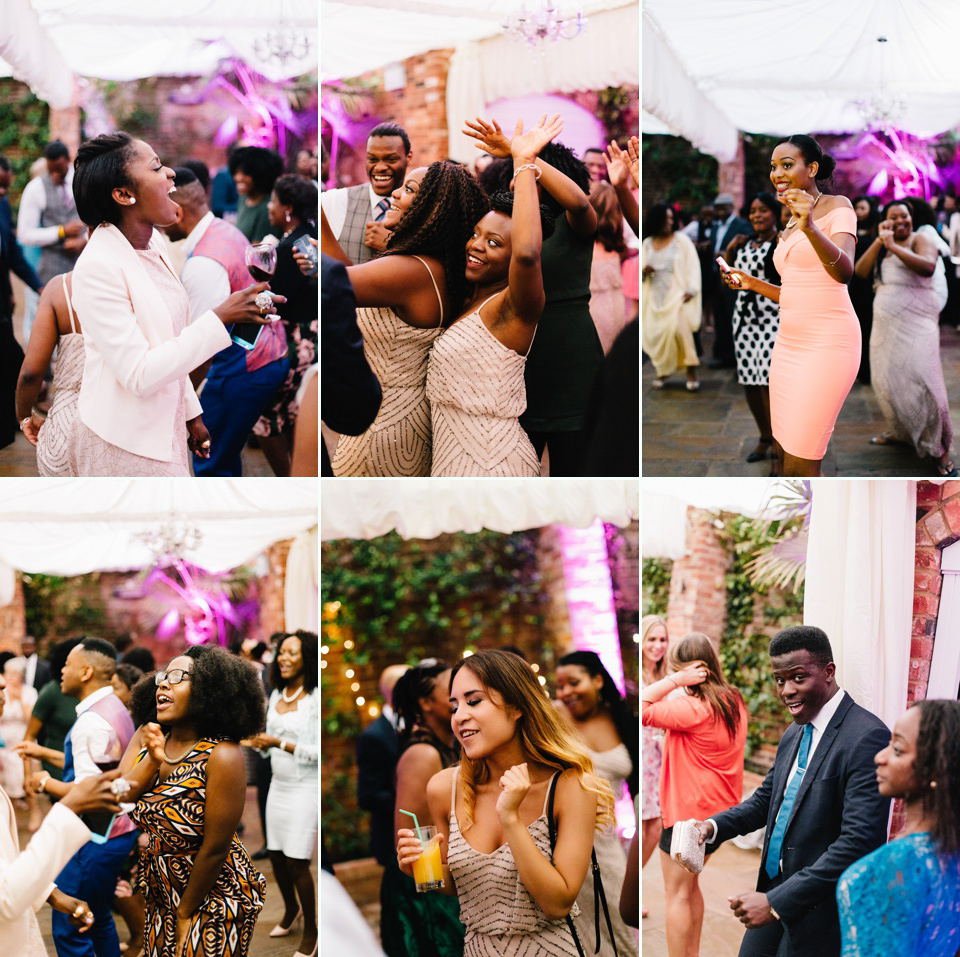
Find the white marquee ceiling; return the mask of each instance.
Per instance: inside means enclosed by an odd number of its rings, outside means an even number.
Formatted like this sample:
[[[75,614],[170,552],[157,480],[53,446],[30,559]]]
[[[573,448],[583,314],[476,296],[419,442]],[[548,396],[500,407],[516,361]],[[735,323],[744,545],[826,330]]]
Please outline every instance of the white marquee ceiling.
[[[736,130],[781,135],[796,132],[854,132],[864,127],[853,101],[878,93],[883,69],[886,89],[904,98],[906,109],[897,127],[923,137],[939,133],[960,124],[960,76],[950,43],[960,32],[960,4],[953,0],[794,0],[788,5],[770,0],[644,0],[642,105],[664,126],[644,131],[662,132],[664,128],[688,139],[704,151],[728,161],[736,150]],[[880,35],[888,37],[886,45],[876,42]]]

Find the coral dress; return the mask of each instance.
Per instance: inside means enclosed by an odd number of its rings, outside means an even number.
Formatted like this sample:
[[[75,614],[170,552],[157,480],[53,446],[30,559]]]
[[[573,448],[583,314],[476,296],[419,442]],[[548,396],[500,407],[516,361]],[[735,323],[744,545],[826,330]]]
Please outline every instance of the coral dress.
[[[206,794],[207,760],[218,741],[202,738],[167,777],[141,796],[130,816],[149,839],[148,848],[142,852],[136,885],[145,897],[144,957],[169,957],[174,953],[176,941],[176,911],[203,841]],[[192,920],[185,957],[245,957],[249,954],[254,927],[266,894],[266,883],[234,834],[227,858],[214,885],[207,894]]]
[[[805,459],[818,460],[824,456],[836,419],[858,371],[861,353],[860,326],[846,286],[830,277],[806,236],[799,229],[780,241],[774,254],[774,263],[782,278],[780,301],[780,323],[770,367],[770,392],[773,435],[788,454]],[[825,236],[833,239],[841,234],[856,235],[856,216],[853,209],[843,207],[832,210],[815,221]]]

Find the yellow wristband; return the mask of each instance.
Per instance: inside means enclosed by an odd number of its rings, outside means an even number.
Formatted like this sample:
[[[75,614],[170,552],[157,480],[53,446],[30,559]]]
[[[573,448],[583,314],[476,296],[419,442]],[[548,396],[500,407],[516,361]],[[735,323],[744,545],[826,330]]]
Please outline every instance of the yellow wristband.
[[[58,236],[61,241],[65,238],[65,229],[63,225],[60,225],[58,229]]]

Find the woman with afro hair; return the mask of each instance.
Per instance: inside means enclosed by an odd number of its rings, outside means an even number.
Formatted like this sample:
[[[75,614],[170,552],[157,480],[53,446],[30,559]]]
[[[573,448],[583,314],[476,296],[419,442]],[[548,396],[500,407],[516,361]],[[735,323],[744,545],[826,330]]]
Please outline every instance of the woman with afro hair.
[[[953,957],[960,945],[960,701],[935,699],[920,701],[908,708],[895,722],[890,744],[874,757],[878,790],[884,797],[902,799],[906,824],[899,836],[851,865],[838,880],[837,895],[844,957],[869,957],[888,954],[900,957]]]
[[[380,409],[372,425],[360,436],[341,436],[332,464],[334,475],[425,476],[431,473],[431,420],[425,390],[428,351],[436,338],[460,311],[467,296],[468,282],[464,275],[466,256],[464,247],[477,220],[489,209],[489,200],[464,167],[452,162],[438,162],[409,172],[402,186],[392,193],[392,205],[381,223],[392,231],[385,251],[372,261],[354,266],[347,258],[321,215],[321,250],[346,264],[358,305],[357,322],[363,337],[365,354],[384,391]]]
[[[216,647],[194,646],[172,659],[164,670],[143,677],[134,688],[131,709],[137,729],[120,767],[131,789],[124,799],[136,803],[130,816],[150,840],[142,856],[136,883],[147,901],[143,957],[248,957],[256,919],[263,905],[267,885],[236,836],[246,797],[245,762],[238,742],[261,729],[265,715],[265,697],[259,677],[251,664]]]
[[[539,203],[536,180],[540,175],[537,155],[564,127],[558,114],[548,121],[545,115],[525,134],[519,120],[509,146],[514,165],[514,191],[494,194],[493,210],[480,219],[466,245],[466,279],[473,284],[471,296],[450,329],[439,338],[431,353],[427,377],[427,395],[431,408],[434,442],[432,476],[540,476],[539,455],[517,419],[526,407],[524,368],[545,303],[541,259],[543,241],[554,229],[550,211]]]

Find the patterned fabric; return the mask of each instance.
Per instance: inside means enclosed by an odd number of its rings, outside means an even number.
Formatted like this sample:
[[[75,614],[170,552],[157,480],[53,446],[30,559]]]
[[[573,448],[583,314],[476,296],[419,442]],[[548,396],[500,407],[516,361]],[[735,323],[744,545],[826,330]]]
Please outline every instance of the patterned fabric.
[[[461,909],[461,918],[467,929],[463,957],[577,957],[576,945],[564,919],[551,920],[543,914],[520,879],[509,845],[505,843],[490,854],[483,854],[470,846],[460,832],[456,816],[456,791],[457,773],[453,777],[449,831],[448,865],[456,885]],[[551,860],[548,824],[545,805],[543,814],[527,828],[539,852]],[[575,904],[570,916],[579,916],[579,909]]]
[[[924,277],[910,269],[894,253],[887,253],[880,265],[881,281],[874,296],[872,329],[869,344],[871,382],[888,429],[898,440],[911,442],[919,455],[938,458],[949,451],[952,443],[952,425],[940,354],[939,315],[932,277]]]
[[[626,315],[620,258],[616,252],[608,252],[599,241],[595,247],[590,279],[590,300],[589,309],[605,355],[608,353],[616,337],[626,323]]]
[[[245,251],[248,245],[248,241],[245,235],[233,225],[215,217],[209,224],[188,258],[196,256],[212,259],[224,268],[228,276],[231,293],[244,289],[253,284],[254,280],[249,273],[245,264]]]
[[[78,402],[84,367],[85,354],[82,334],[73,332],[60,337],[57,343],[53,382],[54,386],[54,398],[46,419],[39,433],[37,445],[37,465],[40,476],[74,476],[78,475],[75,458],[79,421]],[[72,304],[64,282],[64,290],[69,311],[71,328],[75,330]]]
[[[441,332],[441,326],[425,329],[411,326],[401,320],[390,307],[357,308],[357,323],[363,337],[365,358],[382,386],[382,399],[379,411],[372,425],[359,436],[341,436],[332,465],[335,476],[426,476],[431,474],[431,417],[425,389],[430,348]]]
[[[64,184],[56,186],[48,172],[41,177],[45,193],[45,206],[41,213],[40,226],[45,227],[64,225],[78,218],[72,190]],[[55,243],[42,247],[38,272],[42,282],[45,284],[57,276],[72,270],[81,252],[64,249],[64,239],[58,239]]]
[[[175,419],[176,424],[173,439],[173,460],[167,461],[137,455],[104,440],[81,421],[77,425],[78,439],[76,453],[78,474],[84,476],[112,476],[187,477],[191,476],[186,428],[185,380],[181,380]],[[189,301],[186,291],[161,260],[159,253],[151,249],[136,251],[171,316],[173,337],[179,335],[189,322]]]
[[[641,801],[640,816],[641,820],[659,819],[661,815],[659,799],[660,780],[662,765],[662,746],[665,732],[661,729],[643,725],[641,741]],[[643,687],[647,685],[647,681],[642,681]]]
[[[374,258],[376,251],[371,249],[364,244],[366,223],[372,220],[368,183],[348,188],[348,203],[343,227],[338,238],[338,243],[352,263],[359,264],[369,261]]]
[[[473,312],[456,321],[437,341],[431,350],[426,382],[426,395],[431,407],[433,431],[433,460],[431,476],[538,476],[540,472],[538,456],[518,420],[526,405],[524,374],[526,358],[499,342],[482,321],[480,311],[489,298]]]
[[[740,385],[768,386],[770,360],[779,325],[779,304],[756,293],[742,291],[737,294],[732,321],[738,380]],[[749,241],[738,249],[734,262],[734,267],[755,277],[765,279],[764,264],[771,245],[771,241],[755,244]]]
[[[202,738],[185,759],[175,767],[164,781],[157,783],[139,799],[132,814],[134,821],[149,837],[149,846],[142,852],[136,884],[146,901],[143,957],[171,957],[176,943],[176,909],[188,883],[194,862],[203,842],[208,757],[219,741]],[[185,957],[246,957],[249,953],[254,927],[266,894],[266,883],[234,834],[228,856],[213,887],[204,899],[192,920]]]
[[[960,860],[956,857],[939,858],[928,832],[906,835],[882,846],[853,864],[841,876],[837,886],[837,897],[843,944],[842,957],[875,957],[880,954],[901,957],[954,957],[960,944]]]

